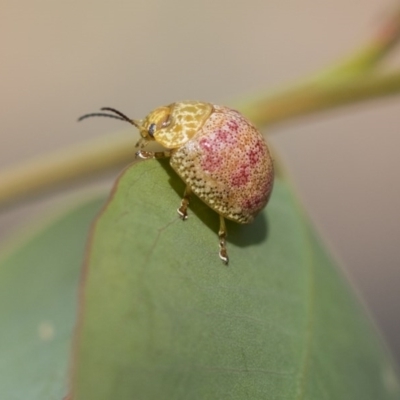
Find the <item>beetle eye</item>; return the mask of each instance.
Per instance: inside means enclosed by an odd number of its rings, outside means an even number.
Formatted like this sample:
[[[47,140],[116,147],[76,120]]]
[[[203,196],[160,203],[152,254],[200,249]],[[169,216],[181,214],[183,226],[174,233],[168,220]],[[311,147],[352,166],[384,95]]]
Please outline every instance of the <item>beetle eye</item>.
[[[168,126],[169,124],[170,126],[171,121],[169,117],[168,119],[167,119],[163,122],[162,123],[162,128],[164,128]]]
[[[154,137],[154,133],[156,128],[156,124],[154,123],[150,124],[150,125],[148,129],[148,132],[151,137]]]

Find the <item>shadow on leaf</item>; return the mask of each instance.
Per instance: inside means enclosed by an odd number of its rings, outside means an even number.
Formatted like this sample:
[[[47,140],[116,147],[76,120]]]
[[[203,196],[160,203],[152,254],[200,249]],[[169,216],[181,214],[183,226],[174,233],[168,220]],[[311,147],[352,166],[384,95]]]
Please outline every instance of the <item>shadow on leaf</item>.
[[[227,242],[234,244],[240,247],[245,247],[260,243],[266,240],[268,235],[268,223],[263,213],[255,218],[254,222],[247,224],[240,224],[226,219],[227,230],[228,232]],[[217,234],[219,227],[219,221],[218,214],[196,196],[192,195],[190,203],[189,210],[194,214],[206,225],[214,232]],[[185,188],[185,184],[172,168],[169,163],[169,160],[158,160],[169,176],[169,183],[176,193],[182,198]],[[177,207],[178,209],[179,204],[178,202]]]

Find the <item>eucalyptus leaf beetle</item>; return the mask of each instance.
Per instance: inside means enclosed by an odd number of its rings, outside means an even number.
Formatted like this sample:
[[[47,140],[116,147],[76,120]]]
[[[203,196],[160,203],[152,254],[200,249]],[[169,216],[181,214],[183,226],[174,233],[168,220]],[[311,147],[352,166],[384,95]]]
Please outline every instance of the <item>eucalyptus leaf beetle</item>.
[[[138,128],[141,137],[136,146],[136,157],[143,159],[156,159],[168,157],[172,167],[185,183],[186,187],[180,206],[177,211],[182,220],[187,220],[187,211],[191,194],[194,194],[220,215],[219,242],[219,258],[227,265],[229,260],[226,247],[227,232],[224,218],[243,224],[252,222],[255,217],[267,204],[273,187],[274,175],[273,162],[267,145],[262,135],[256,127],[237,111],[227,107],[198,101],[182,101],[155,109],[142,120],[133,120],[117,110],[107,107],[100,109],[111,113],[96,113],[83,115],[79,120],[94,116],[105,116],[125,120]],[[158,143],[166,150],[157,152],[145,151],[146,146],[153,141]]]

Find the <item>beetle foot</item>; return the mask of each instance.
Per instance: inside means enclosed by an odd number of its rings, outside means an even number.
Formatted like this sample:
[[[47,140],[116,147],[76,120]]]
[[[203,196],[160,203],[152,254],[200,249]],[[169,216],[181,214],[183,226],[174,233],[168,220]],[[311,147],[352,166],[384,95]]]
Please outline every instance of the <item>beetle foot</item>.
[[[226,248],[225,241],[224,239],[223,244],[221,240],[220,241],[220,246],[219,257],[225,265],[228,265],[229,263],[229,258],[227,254],[227,250]]]
[[[229,258],[227,253],[226,242],[227,232],[224,219],[220,214],[220,226],[218,234],[219,240],[219,248],[220,246],[219,256],[222,261],[227,266],[229,262]]]
[[[187,212],[187,208],[182,206],[177,209],[177,211],[179,216],[184,222],[188,217]]]
[[[140,150],[135,153],[136,158],[139,158],[145,160],[154,158],[154,153],[146,151]]]
[[[188,218],[187,211],[188,206],[189,204],[189,200],[186,196],[182,199],[180,207],[177,210],[178,213],[180,218],[184,221]]]
[[[178,213],[181,219],[184,221],[186,220],[188,216],[187,213],[187,209],[189,205],[191,191],[189,187],[187,186],[186,186],[183,198],[182,198],[180,207],[177,210]]]

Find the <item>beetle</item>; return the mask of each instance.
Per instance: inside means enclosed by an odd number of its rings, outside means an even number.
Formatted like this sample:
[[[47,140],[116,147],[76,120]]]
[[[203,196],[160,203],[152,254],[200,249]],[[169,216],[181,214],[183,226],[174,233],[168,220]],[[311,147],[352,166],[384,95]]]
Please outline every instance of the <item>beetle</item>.
[[[151,112],[142,120],[133,120],[114,108],[104,107],[100,109],[107,112],[84,114],[79,120],[94,116],[103,116],[120,119],[129,122],[139,130],[141,137],[136,146],[136,157],[143,159],[157,159],[169,157],[171,166],[184,182],[186,186],[181,203],[177,211],[181,220],[186,220],[188,207],[192,193],[198,197],[212,209],[219,214],[220,224],[218,235],[219,239],[219,257],[225,265],[229,262],[226,245],[227,232],[225,218],[243,224],[252,222],[257,214],[266,206],[272,190],[274,178],[273,162],[267,144],[259,130],[239,112],[227,107],[199,101],[181,101],[157,108]],[[158,143],[166,150],[157,152],[145,151],[146,146],[153,141]]]

